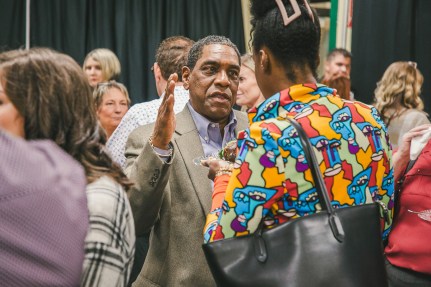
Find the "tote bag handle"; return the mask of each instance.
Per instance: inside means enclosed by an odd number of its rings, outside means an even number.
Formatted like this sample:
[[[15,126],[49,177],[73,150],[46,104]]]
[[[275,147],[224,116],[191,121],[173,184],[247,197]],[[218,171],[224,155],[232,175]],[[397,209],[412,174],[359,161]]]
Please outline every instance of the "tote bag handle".
[[[343,228],[340,220],[333,207],[329,198],[326,186],[318,165],[317,164],[317,160],[311,144],[308,137],[306,133],[300,124],[293,118],[287,117],[286,119],[295,129],[301,141],[302,146],[312,174],[313,180],[314,180],[317,192],[322,203],[322,208],[328,213],[329,223],[334,236],[338,241],[342,242],[345,236]]]

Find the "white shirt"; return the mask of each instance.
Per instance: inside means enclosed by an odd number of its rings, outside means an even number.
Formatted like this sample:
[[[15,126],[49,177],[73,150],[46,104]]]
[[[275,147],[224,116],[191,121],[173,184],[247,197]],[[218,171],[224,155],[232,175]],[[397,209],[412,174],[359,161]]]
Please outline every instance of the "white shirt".
[[[151,101],[133,105],[128,111],[122,119],[122,120],[109,139],[106,145],[114,161],[124,168],[126,160],[124,153],[125,153],[125,148],[128,137],[133,130],[140,126],[155,122],[162,99],[164,95],[159,98]],[[174,110],[175,114],[181,112],[189,99],[189,92],[182,87],[184,86],[176,86],[174,92],[175,99]]]

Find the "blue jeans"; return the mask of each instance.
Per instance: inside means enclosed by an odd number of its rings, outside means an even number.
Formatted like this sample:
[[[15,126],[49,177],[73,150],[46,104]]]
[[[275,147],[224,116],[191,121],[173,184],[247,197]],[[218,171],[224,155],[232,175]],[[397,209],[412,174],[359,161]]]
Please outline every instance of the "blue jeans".
[[[389,287],[431,287],[431,276],[423,273],[419,273],[408,269],[397,267],[393,265],[386,259],[385,261],[388,278]]]

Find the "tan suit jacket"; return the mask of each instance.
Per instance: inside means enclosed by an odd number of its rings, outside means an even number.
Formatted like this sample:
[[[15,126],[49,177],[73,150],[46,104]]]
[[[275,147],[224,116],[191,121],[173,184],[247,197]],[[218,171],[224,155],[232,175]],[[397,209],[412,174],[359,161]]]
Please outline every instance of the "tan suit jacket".
[[[154,152],[148,142],[149,137],[153,130],[154,124],[139,127],[130,134],[126,147],[126,173],[135,183],[135,187],[128,193],[134,216],[137,236],[141,236],[151,230],[150,247],[143,269],[133,286],[216,286],[206,262],[201,246],[203,242],[203,230],[207,214],[210,210],[212,190],[210,181],[207,177],[208,169],[192,163],[194,158],[204,155],[196,126],[187,106],[177,115],[175,132],[172,141],[174,149],[174,155],[170,163],[164,163]],[[237,132],[248,127],[248,121],[246,115],[241,112],[234,111],[237,119]]]

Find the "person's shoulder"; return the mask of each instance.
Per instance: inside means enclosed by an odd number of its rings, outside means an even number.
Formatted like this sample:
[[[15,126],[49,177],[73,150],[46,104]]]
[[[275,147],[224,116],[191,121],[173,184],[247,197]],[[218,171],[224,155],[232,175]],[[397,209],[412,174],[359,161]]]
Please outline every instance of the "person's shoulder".
[[[239,119],[241,119],[243,121],[247,121],[248,124],[248,116],[247,112],[237,110],[233,110],[233,114],[234,113],[236,118]]]
[[[373,105],[364,103],[364,102],[357,100],[349,100],[337,98],[343,102],[341,109],[346,107],[350,109],[350,110],[354,110],[363,116],[368,117],[366,116],[371,115],[374,117],[378,115],[379,113],[378,111]]]
[[[430,122],[427,114],[423,111],[415,109],[408,109],[399,119],[402,124],[402,130],[407,131],[417,126],[424,124],[429,124]]]
[[[153,122],[151,123],[145,124],[138,127],[131,132],[129,136],[131,136],[133,134],[137,134],[144,135],[151,132],[153,129],[155,125],[155,122]]]
[[[92,182],[87,185],[87,190],[98,189],[104,189],[113,191],[117,192],[120,188],[121,190],[121,185],[114,179],[109,176],[105,175],[106,176],[101,176],[101,177]]]
[[[81,165],[73,158],[52,141],[48,140],[42,140],[28,141],[21,139],[0,131],[0,155],[3,164],[0,167],[0,182],[3,187],[9,184],[14,187],[12,190],[16,192],[18,189],[27,190],[32,190],[33,192],[42,191],[50,192],[55,195],[64,193],[63,188],[69,191],[65,194],[79,193],[85,186],[85,174]],[[71,195],[76,197],[76,194]]]
[[[238,128],[241,130],[247,128],[249,125],[248,117],[246,112],[239,111],[235,110],[233,110],[235,116],[238,122]]]
[[[428,114],[425,112],[421,110],[415,109],[408,109],[405,114],[405,119],[408,120],[418,119],[425,120],[425,118],[427,122],[429,122],[428,118]]]
[[[234,113],[237,118],[247,119],[247,113],[242,111],[237,110],[233,110]]]
[[[126,194],[122,185],[110,176],[102,176],[93,182],[88,184],[86,189],[88,201],[88,206],[91,214],[95,210],[107,210],[113,207],[118,203],[124,201]]]
[[[155,111],[157,111],[157,110],[160,105],[161,101],[160,97],[159,99],[155,99],[150,101],[134,104],[127,112],[125,116],[132,118],[138,118],[143,115],[149,111],[153,111],[155,107]]]
[[[136,128],[132,131],[130,132],[127,142],[145,142],[151,135],[153,131],[155,124],[154,122],[148,124],[142,125]]]

